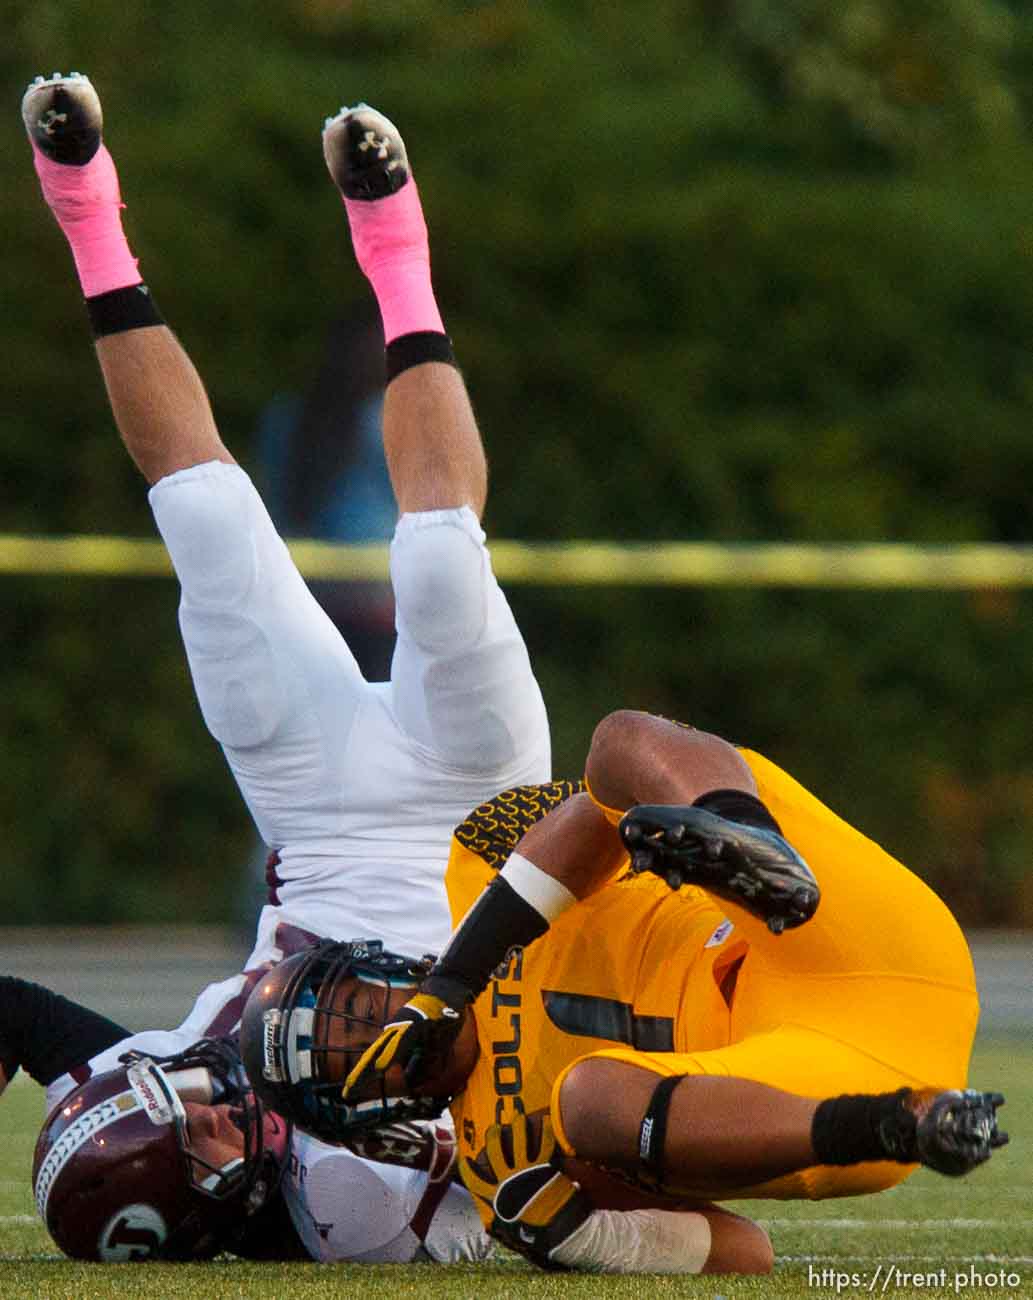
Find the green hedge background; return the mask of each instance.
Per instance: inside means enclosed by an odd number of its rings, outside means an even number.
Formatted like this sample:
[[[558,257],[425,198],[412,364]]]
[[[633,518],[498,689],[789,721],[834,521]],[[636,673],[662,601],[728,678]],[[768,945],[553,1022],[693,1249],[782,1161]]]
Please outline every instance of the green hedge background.
[[[143,488],[112,430],[66,246],[39,199],[17,110],[24,83],[55,68],[88,71],[103,95],[107,139],[120,165],[130,237],[155,295],[205,375],[226,441],[254,469],[257,415],[274,394],[302,390],[314,375],[328,323],[366,293],[318,147],[323,116],[366,97],[403,126],[430,218],[438,295],[470,382],[493,468],[488,527],[495,536],[535,539],[1030,541],[1033,473],[1033,20],[1019,0],[643,0],[643,4],[320,0],[15,5],[3,0],[0,74],[9,107],[0,124],[3,207],[0,531],[153,533]],[[1033,592],[912,593],[518,588],[512,592],[553,714],[557,772],[577,770],[595,719],[620,704],[681,716],[765,751],[935,884],[968,923],[1031,924]],[[254,855],[251,826],[195,707],[175,628],[176,585],[159,581],[3,577],[0,784],[8,922],[222,919]]]

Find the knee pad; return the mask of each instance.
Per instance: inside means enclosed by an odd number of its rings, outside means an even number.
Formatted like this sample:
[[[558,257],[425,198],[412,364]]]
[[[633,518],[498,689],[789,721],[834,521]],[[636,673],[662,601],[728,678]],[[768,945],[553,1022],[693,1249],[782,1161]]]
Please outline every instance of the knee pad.
[[[419,649],[430,656],[445,653],[452,655],[476,643],[484,633],[487,617],[487,593],[490,582],[482,534],[472,513],[466,508],[456,511],[438,511],[402,517],[391,550],[391,572],[400,631],[404,631]]]
[[[253,620],[235,612],[183,606],[180,611],[180,627],[197,699],[210,734],[221,744],[232,749],[253,749],[269,740],[288,712],[288,697],[282,669],[267,631]]]

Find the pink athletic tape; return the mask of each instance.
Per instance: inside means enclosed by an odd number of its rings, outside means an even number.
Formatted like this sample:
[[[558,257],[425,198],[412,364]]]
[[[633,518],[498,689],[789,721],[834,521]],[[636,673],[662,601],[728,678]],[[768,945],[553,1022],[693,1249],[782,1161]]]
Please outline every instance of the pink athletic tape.
[[[121,212],[123,206],[115,164],[103,143],[96,155],[84,166],[61,164],[48,159],[33,144],[34,162],[45,199],[70,245],[84,296],[89,298],[117,289],[142,283],[137,260],[132,256],[122,227]]]
[[[415,180],[411,179],[394,195],[371,201],[344,199],[357,261],[373,287],[381,313],[386,344],[404,334],[426,331],[445,332],[432,287],[427,230]]]

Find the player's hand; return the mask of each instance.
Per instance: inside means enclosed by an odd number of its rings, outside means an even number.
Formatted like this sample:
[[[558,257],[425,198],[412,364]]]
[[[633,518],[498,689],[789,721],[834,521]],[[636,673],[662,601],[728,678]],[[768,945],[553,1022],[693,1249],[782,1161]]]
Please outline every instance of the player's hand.
[[[490,1232],[510,1248],[523,1254],[544,1269],[561,1268],[552,1258],[554,1252],[583,1224],[592,1212],[590,1201],[577,1185],[551,1161],[558,1151],[550,1119],[519,1115],[508,1125],[493,1125],[486,1133],[484,1150],[477,1160],[463,1159],[459,1170],[469,1192],[489,1208],[493,1216]]]
[[[431,992],[421,990],[402,1007],[362,1055],[345,1080],[341,1095],[343,1101],[355,1097],[363,1086],[383,1077],[393,1066],[402,1066],[407,1084],[417,1086],[445,1062],[463,1024],[465,1006],[456,1006]]]

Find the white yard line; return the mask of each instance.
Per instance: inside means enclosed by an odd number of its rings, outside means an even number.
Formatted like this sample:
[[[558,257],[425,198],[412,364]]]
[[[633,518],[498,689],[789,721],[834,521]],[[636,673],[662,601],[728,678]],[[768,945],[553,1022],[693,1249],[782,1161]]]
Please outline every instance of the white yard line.
[[[885,1263],[889,1264],[920,1263],[940,1264],[971,1263],[999,1263],[1011,1266],[1033,1264],[1033,1255],[1006,1255],[992,1252],[980,1253],[923,1255],[913,1254],[899,1254],[889,1255],[881,1253],[873,1255],[796,1255],[776,1254],[776,1262],[780,1264],[811,1264],[820,1263],[832,1268],[842,1264],[857,1263]]]
[[[757,1221],[765,1227],[783,1229],[795,1227],[808,1228],[824,1227],[841,1231],[941,1229],[999,1230],[1005,1228],[1033,1228],[1033,1219],[1016,1219],[1012,1218],[991,1220],[959,1218],[893,1219],[801,1218],[771,1218],[759,1217]]]

